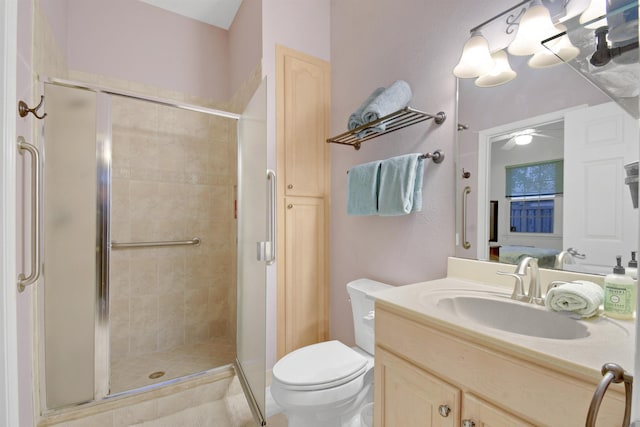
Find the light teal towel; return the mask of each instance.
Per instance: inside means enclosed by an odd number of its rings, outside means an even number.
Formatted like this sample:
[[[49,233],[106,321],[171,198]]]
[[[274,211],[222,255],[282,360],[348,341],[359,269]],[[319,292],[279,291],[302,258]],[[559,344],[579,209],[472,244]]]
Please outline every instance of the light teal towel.
[[[381,160],[372,162],[356,166],[350,169],[348,173],[347,204],[347,215],[358,216],[376,215],[378,212],[378,195]]]
[[[394,112],[408,105],[412,98],[412,92],[408,82],[401,80],[397,80],[391,85],[371,101],[363,110],[362,117],[364,123],[371,122]]]
[[[401,156],[399,156],[387,159],[382,162],[380,170],[380,186],[378,196],[378,213],[382,216],[392,216],[408,214],[414,211],[414,199],[416,195],[416,190],[422,187],[422,172],[418,178],[418,165],[423,162],[420,158],[420,152]],[[418,197],[421,205],[421,193]],[[418,210],[417,203],[415,209]]]
[[[411,212],[421,212],[423,203],[422,192],[425,160],[419,158],[416,167],[416,178],[415,180],[413,200]]]
[[[370,104],[381,94],[385,91],[385,87],[379,87],[372,92],[366,100],[362,103],[358,109],[349,116],[348,123],[348,130],[354,129],[364,124],[363,114],[365,110],[369,108]]]

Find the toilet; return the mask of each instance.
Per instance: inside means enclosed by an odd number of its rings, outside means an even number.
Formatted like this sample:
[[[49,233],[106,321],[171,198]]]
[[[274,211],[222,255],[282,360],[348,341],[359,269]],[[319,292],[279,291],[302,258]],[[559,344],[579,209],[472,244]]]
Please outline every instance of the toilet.
[[[347,290],[351,301],[356,347],[351,348],[336,340],[318,343],[298,349],[286,355],[273,366],[271,392],[273,398],[287,416],[289,427],[360,427],[364,425],[360,415],[362,408],[373,402],[374,328],[374,300],[369,294],[392,287],[386,284],[367,279],[358,279],[347,284]]]

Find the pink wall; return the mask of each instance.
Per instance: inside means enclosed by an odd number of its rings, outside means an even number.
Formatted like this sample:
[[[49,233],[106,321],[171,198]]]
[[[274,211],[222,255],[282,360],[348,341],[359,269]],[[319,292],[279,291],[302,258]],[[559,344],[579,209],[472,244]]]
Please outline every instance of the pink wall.
[[[33,386],[34,382],[33,361],[36,351],[33,345],[33,334],[34,328],[32,310],[34,284],[21,293],[17,294],[16,308],[18,341],[18,355],[19,417],[21,426],[34,426],[34,406]],[[32,2],[28,0],[19,0],[18,6],[17,63],[16,88],[17,100],[24,100],[31,108],[39,102],[33,95],[31,78],[34,74],[32,60]],[[30,156],[18,154],[16,165],[17,180],[16,203],[16,244],[17,271],[29,273],[28,269],[31,261],[27,253],[31,249],[24,243],[30,241],[31,237],[30,230],[24,230],[28,226],[29,216],[32,211],[29,199],[26,195],[30,193]],[[16,126],[16,135],[24,137],[28,142],[33,143],[33,130],[34,122],[33,115],[23,118],[18,116]]]
[[[228,33],[229,54],[229,83],[230,93],[234,94],[245,81],[247,77],[260,62],[262,55],[262,5],[260,0],[244,0],[241,5],[231,26]]]
[[[365,277],[396,285],[434,279],[446,275],[446,258],[454,254],[455,202],[455,182],[454,175],[456,119],[455,114],[456,80],[452,73],[470,28],[512,5],[512,0],[496,0],[489,3],[470,0],[443,3],[436,0],[372,0],[368,2],[331,0],[332,135],[346,130],[347,118],[376,87],[387,86],[397,79],[407,80],[413,91],[412,107],[433,113],[444,110],[449,118],[440,127],[430,120],[365,143],[359,151],[343,146],[332,146],[331,276],[331,337],[353,344],[353,325],[345,285],[356,278]],[[422,213],[396,217],[354,217],[346,215],[346,171],[356,164],[413,152],[428,152],[441,148],[447,157],[443,164],[428,163],[425,168],[424,201]]]
[[[68,0],[67,55],[69,69],[109,76],[115,78],[133,81],[220,101],[227,100],[230,96],[228,81],[228,34],[225,30],[174,14],[139,1],[123,0]]]

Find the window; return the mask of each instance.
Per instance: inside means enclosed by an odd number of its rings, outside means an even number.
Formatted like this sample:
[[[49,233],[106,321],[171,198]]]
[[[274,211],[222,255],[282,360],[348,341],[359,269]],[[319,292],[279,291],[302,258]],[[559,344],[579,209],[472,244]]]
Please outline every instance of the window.
[[[555,195],[563,192],[563,160],[558,160],[544,162],[511,166],[506,166],[506,197],[511,199],[510,204],[510,232],[539,233],[554,233],[554,225]]]

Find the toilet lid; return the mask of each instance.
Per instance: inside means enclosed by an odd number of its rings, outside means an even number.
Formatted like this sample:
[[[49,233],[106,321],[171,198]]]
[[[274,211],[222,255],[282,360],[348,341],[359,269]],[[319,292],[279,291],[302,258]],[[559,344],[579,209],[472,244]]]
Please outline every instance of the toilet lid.
[[[288,354],[278,361],[273,368],[273,377],[287,388],[293,390],[316,390],[335,387],[350,381],[366,372],[367,359],[350,348],[338,341],[328,341],[303,347]]]

